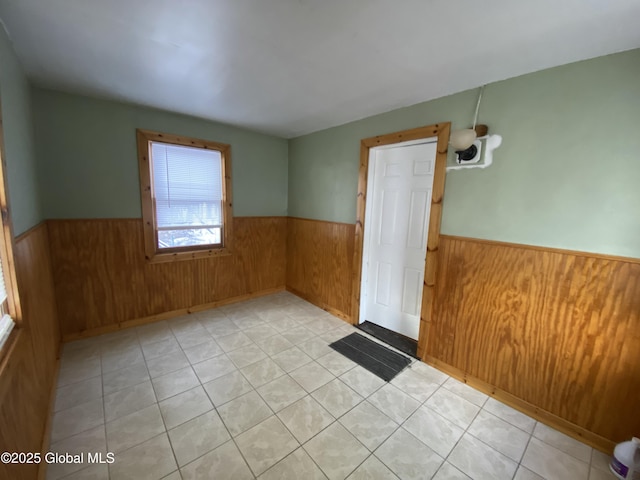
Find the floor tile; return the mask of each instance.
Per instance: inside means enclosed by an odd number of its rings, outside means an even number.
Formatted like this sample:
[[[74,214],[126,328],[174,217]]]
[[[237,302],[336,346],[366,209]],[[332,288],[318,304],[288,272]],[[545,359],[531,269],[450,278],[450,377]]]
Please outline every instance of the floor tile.
[[[87,453],[101,453],[106,456],[107,448],[104,425],[102,425],[89,429],[50,445],[49,451],[63,454],[68,453],[72,455],[77,455],[83,452],[85,461],[83,464],[63,463],[54,463],[47,465],[47,480],[56,480],[72,473],[83,469],[90,465],[87,459]]]
[[[222,310],[218,308],[214,308],[196,312],[194,314],[199,322],[204,326],[210,323],[214,323],[219,321],[228,319]]]
[[[108,395],[119,390],[147,381],[150,379],[145,363],[140,363],[106,374],[104,374],[102,379],[104,395]]]
[[[608,472],[610,471],[609,467],[611,456],[599,451],[595,449],[592,449],[591,466],[597,469]]]
[[[160,322],[147,325],[147,326],[137,328],[139,341],[142,346],[152,343],[156,343],[167,339],[175,338],[173,334],[166,324],[164,325],[159,325],[164,322]]]
[[[400,428],[376,450],[375,455],[379,459],[391,470],[402,479],[417,479],[432,478],[444,460],[429,448],[403,429]]]
[[[465,431],[426,406],[422,405],[403,425],[404,428],[443,458],[447,457]]]
[[[391,384],[387,384],[370,396],[368,400],[377,408],[398,423],[403,423],[420,405],[420,403]]]
[[[228,374],[218,378],[203,385],[213,404],[218,407],[231,400],[251,391],[253,387],[240,372],[236,370]]]
[[[321,335],[335,328],[335,325],[328,321],[323,318],[314,319],[316,320],[305,325],[306,327],[317,335]]]
[[[512,479],[517,467],[517,463],[493,449],[469,434],[465,434],[458,443],[448,458],[449,463],[450,463],[469,476],[474,479],[481,480],[503,480]]]
[[[158,401],[160,401],[183,392],[191,389],[201,384],[191,367],[189,367],[158,377],[151,379]]]
[[[386,382],[377,376],[360,366],[356,366],[356,367],[348,371],[340,376],[340,379],[365,398],[369,396],[383,386]]]
[[[201,330],[203,326],[199,321],[197,316],[193,314],[189,314],[178,317],[175,317],[167,321],[169,327],[172,331],[175,336]]]
[[[451,377],[441,386],[447,389],[468,401],[478,406],[482,407],[486,402],[489,397],[485,394],[476,390],[468,385]]]
[[[589,480],[615,480],[618,478],[610,471],[604,471],[591,467],[590,471]]]
[[[72,383],[76,383],[102,374],[100,356],[92,356],[92,357],[77,363],[61,364],[58,376],[58,387],[64,386]]]
[[[181,348],[176,339],[172,335],[171,337],[161,341],[142,345],[142,349],[144,356],[146,360],[150,360],[159,357],[175,353],[181,351]]]
[[[559,480],[568,478],[577,479],[587,479],[589,474],[589,466],[585,463],[549,445],[534,437],[530,440],[521,463],[525,467],[548,480]]]
[[[335,419],[316,401],[311,396],[307,396],[280,411],[277,415],[292,433],[300,443],[304,443],[315,435],[334,422]]]
[[[252,385],[255,389],[285,374],[285,372],[274,362],[270,359],[266,359],[241,369],[242,373]]]
[[[440,387],[425,403],[425,405],[465,430],[474,419],[480,410],[480,407],[477,406],[448,390]]]
[[[410,370],[422,376],[431,383],[436,383],[442,385],[449,377],[448,375],[423,362],[418,360],[414,362],[409,366]]]
[[[399,478],[381,462],[375,456],[371,455],[348,477],[348,480],[396,480]]]
[[[310,357],[297,347],[294,347],[283,351],[273,356],[272,360],[286,372],[290,372],[313,361]]]
[[[190,366],[188,360],[182,351],[180,351],[175,353],[152,359],[146,361],[149,373],[152,378],[164,375],[181,369]]]
[[[336,378],[330,382],[319,388],[312,393],[312,397],[317,401],[330,413],[335,417],[338,418],[350,410],[363,400],[363,397],[350,388],[340,380]]]
[[[269,323],[271,326],[281,333],[286,332],[298,327],[299,323],[294,319],[286,315],[270,322]]]
[[[290,342],[295,345],[302,343],[311,339],[316,336],[313,332],[303,326],[298,326],[295,328],[293,328],[284,332],[282,332],[282,336],[286,338]]]
[[[161,480],[183,480],[181,475],[179,471],[176,471],[162,478]]]
[[[432,480],[471,480],[470,478],[448,462],[445,462],[440,468]]]
[[[160,408],[167,429],[171,429],[183,423],[212,409],[213,406],[203,388],[200,386],[164,400],[159,403]]]
[[[225,319],[211,323],[205,325],[205,328],[215,339],[238,332],[239,328],[229,319]]]
[[[533,432],[536,422],[535,420],[520,412],[498,401],[493,398],[489,398],[483,408],[496,416],[529,433]]]
[[[366,447],[373,452],[377,448],[398,428],[398,424],[384,414],[367,401],[364,401],[340,418],[340,423]]]
[[[149,381],[118,391],[104,397],[104,406],[105,420],[108,422],[137,411],[156,403],[156,397],[151,382]]]
[[[544,478],[529,470],[525,467],[521,465],[519,465],[513,480],[544,480]]]
[[[298,448],[299,444],[287,429],[277,417],[273,416],[266,420],[246,431],[236,438],[236,442],[245,459],[255,475],[259,475],[285,457],[294,450]]]
[[[316,362],[312,362],[291,372],[290,375],[308,392],[312,392],[335,378],[330,372]]]
[[[216,448],[226,442],[231,438],[224,424],[215,409],[208,412],[172,429],[168,431],[169,438],[179,466],[181,467],[187,464],[206,453]]]
[[[107,464],[96,464],[65,477],[63,478],[66,480],[109,480],[109,472]],[[48,476],[46,480],[50,480]]]
[[[140,363],[143,363],[145,359],[141,348],[136,339],[136,343],[127,347],[108,351],[102,353],[102,372],[103,374],[111,372]]]
[[[318,337],[314,337],[309,340],[298,345],[304,352],[312,358],[316,359],[333,351],[328,345],[327,342]]]
[[[102,403],[102,399],[98,398],[70,408],[68,409],[56,412],[53,416],[52,424],[51,441],[53,443],[81,432],[95,427],[104,423],[104,415]]]
[[[276,330],[267,324],[263,324],[244,330],[243,333],[255,342],[278,334],[277,330]]]
[[[218,408],[218,412],[232,436],[236,436],[254,426],[274,414],[262,399],[255,391],[251,391],[229,402]]]
[[[179,344],[182,349],[188,349],[206,342],[212,338],[210,334],[202,326],[198,329],[194,329],[188,332],[176,333],[176,337]]]
[[[164,432],[165,428],[157,403],[147,407],[125,416],[119,418],[106,424],[106,431],[108,450],[117,454],[129,448],[139,444]]]
[[[285,375],[264,385],[257,390],[260,395],[274,412],[277,412],[305,396],[308,393],[301,387],[289,376]]]
[[[54,409],[55,412],[67,409],[80,404],[85,403],[91,400],[102,397],[102,378],[99,376],[92,378],[58,388],[56,391],[56,395]]]
[[[171,473],[177,469],[173,453],[166,432],[137,446],[116,455],[114,463],[109,466],[110,480],[139,480],[145,478],[151,478],[158,479]]]
[[[424,402],[439,388],[439,384],[428,381],[422,376],[410,369],[405,369],[392,380],[391,383],[420,402]]]
[[[554,447],[578,459],[590,464],[592,448],[558,431],[538,422],[535,427],[533,432],[533,436]]]
[[[279,334],[277,335],[271,336],[260,340],[256,340],[257,345],[264,351],[271,356],[295,346],[291,343],[287,339]]]
[[[343,338],[351,333],[341,329],[334,329],[320,335],[320,339],[321,338],[329,344],[333,343]]]
[[[203,384],[232,372],[236,370],[236,368],[232,361],[224,354],[223,354],[193,365],[193,368],[201,383]]]
[[[325,480],[327,478],[309,456],[303,448],[299,448],[272,467],[260,476],[260,480],[297,480],[301,479],[310,480]]]
[[[217,337],[216,341],[221,348],[226,352],[229,352],[245,346],[253,344],[252,340],[241,332],[235,332],[228,335]]]
[[[198,345],[184,349],[185,354],[191,364],[195,364],[214,357],[223,353],[222,348],[212,339],[207,339],[206,341]]]
[[[242,318],[232,320],[233,322],[239,329],[244,330],[252,328],[258,326],[263,325],[264,321],[256,315],[251,314],[247,316]]]
[[[227,356],[230,358],[237,368],[242,368],[267,358],[267,356],[257,345],[252,343],[252,344],[245,346],[227,353]]]
[[[316,359],[317,362],[331,372],[334,376],[339,376],[357,366],[357,364],[338,352],[333,351]]]
[[[520,462],[531,435],[523,431],[488,412],[483,410],[478,415],[469,428],[468,432],[475,437],[516,462]]]
[[[254,478],[248,466],[232,440],[208,453],[182,468],[181,472],[183,480],[249,480]]]
[[[370,454],[368,450],[352,435],[340,424],[336,422],[328,427],[309,441],[303,446],[305,450],[319,466],[329,479],[344,479],[358,467]]]

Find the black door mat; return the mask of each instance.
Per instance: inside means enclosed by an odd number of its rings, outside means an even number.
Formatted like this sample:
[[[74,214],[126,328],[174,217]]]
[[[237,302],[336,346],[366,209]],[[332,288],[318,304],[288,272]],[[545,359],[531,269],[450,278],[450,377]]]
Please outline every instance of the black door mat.
[[[356,326],[360,329],[374,337],[393,347],[402,352],[415,358],[417,358],[417,341],[398,333],[368,321],[366,321]]]
[[[408,365],[412,360],[357,333],[353,333],[329,345],[333,349],[360,365],[364,368],[386,381],[390,381]]]

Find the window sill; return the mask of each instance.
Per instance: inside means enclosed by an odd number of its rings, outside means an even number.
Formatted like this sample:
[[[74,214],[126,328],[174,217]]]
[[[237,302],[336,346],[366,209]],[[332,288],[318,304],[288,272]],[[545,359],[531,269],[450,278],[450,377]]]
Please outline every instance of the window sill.
[[[213,249],[184,251],[161,253],[163,252],[157,252],[151,257],[146,257],[147,262],[152,264],[173,262],[180,261],[193,260],[231,256],[233,252],[228,248],[211,248]]]

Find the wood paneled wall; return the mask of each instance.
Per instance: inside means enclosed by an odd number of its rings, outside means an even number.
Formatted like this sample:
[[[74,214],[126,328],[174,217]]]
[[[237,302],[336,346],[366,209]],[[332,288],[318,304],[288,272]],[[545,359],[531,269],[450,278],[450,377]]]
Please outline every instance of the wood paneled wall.
[[[640,261],[472,239],[442,236],[433,319],[426,353],[433,360],[444,363],[610,441],[618,442],[640,434]]]
[[[317,305],[328,310],[344,319],[350,320],[351,304],[352,265],[353,259],[355,226],[351,224],[338,223],[289,217],[287,227],[287,271],[286,281],[287,289]]]
[[[87,331],[106,331],[124,322],[212,303],[231,298],[285,287],[286,217],[235,217],[233,226],[234,236],[233,253],[228,256],[167,263],[149,264],[144,259],[142,219],[48,220],[52,260],[56,285],[56,296],[63,337],[69,338]]]
[[[16,239],[14,250],[17,280],[20,294],[23,316],[21,329],[15,331],[16,342],[0,367],[0,451],[39,452],[41,448],[50,406],[50,395],[56,373],[60,337],[55,305],[52,271],[49,253],[49,242],[46,224],[42,223]],[[0,479],[34,479],[37,475],[38,465],[0,465]]]

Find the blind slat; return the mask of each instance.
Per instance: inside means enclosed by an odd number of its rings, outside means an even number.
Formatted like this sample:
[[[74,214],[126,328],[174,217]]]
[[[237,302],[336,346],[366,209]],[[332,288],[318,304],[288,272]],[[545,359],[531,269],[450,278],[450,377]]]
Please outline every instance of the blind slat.
[[[2,262],[0,262],[0,304],[4,302],[7,298],[6,285],[5,287],[4,273],[2,267]]]
[[[158,227],[177,227],[205,225],[216,225],[222,223],[222,158],[219,151],[152,142],[151,149],[154,183],[154,193],[156,204],[156,219]]]

